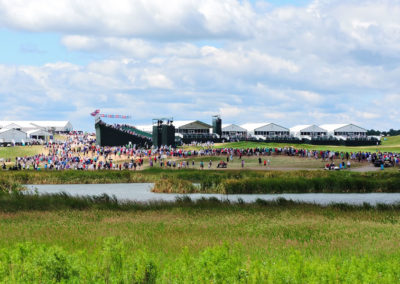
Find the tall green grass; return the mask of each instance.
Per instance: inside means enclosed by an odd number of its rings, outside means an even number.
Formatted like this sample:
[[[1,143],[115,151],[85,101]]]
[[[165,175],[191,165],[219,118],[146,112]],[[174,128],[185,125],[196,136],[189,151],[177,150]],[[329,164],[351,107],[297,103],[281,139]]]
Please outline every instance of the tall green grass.
[[[360,174],[344,173],[326,174],[322,172],[318,176],[314,171],[313,175],[309,172],[300,172],[285,175],[278,172],[269,172],[269,174],[261,174],[255,173],[246,175],[245,173],[232,173],[224,176],[212,174],[199,179],[199,186],[194,186],[189,182],[185,182],[183,177],[178,177],[166,178],[162,181],[156,182],[152,191],[166,193],[210,193],[233,194],[292,193],[359,193],[382,192],[400,192],[400,174],[396,173],[388,174]]]
[[[362,177],[347,177],[333,176],[331,177],[323,177],[305,178],[301,177],[293,178],[285,178],[281,177],[277,178],[257,178],[253,179],[247,178],[239,180],[235,179],[231,179],[223,181],[220,187],[225,194],[236,194],[243,193],[247,194],[262,193],[360,193],[383,192],[400,192],[400,178],[378,179]]]
[[[152,283],[352,283],[398,283],[400,279],[400,255],[396,254],[389,256],[376,258],[365,256],[353,257],[349,259],[338,257],[323,259],[316,257],[310,257],[294,250],[285,255],[271,256],[265,253],[256,259],[247,258],[240,245],[227,245],[206,248],[198,254],[191,253],[188,249],[184,249],[175,260],[164,263],[160,262],[157,257],[142,250],[130,251],[119,239],[109,238],[104,241],[102,248],[89,254],[86,250],[75,253],[71,253],[57,246],[50,246],[27,243],[18,244],[10,248],[2,249],[0,255],[0,282],[5,283]]]
[[[73,196],[63,192],[55,194],[39,194],[34,192],[26,193],[20,190],[5,190],[0,188],[0,212],[39,211],[83,210],[102,210],[125,211],[161,210],[175,208],[201,208],[244,209],[266,207],[299,208],[305,207],[326,208],[332,207],[347,210],[351,209],[374,210],[400,210],[400,203],[386,204],[378,204],[374,206],[367,204],[360,205],[340,204],[332,204],[325,206],[289,200],[283,198],[267,201],[262,199],[258,199],[252,203],[245,203],[240,199],[236,202],[226,200],[222,200],[212,197],[193,200],[188,196],[178,197],[174,202],[162,201],[157,201],[141,202],[125,200],[121,201],[114,196],[103,194],[99,196]]]

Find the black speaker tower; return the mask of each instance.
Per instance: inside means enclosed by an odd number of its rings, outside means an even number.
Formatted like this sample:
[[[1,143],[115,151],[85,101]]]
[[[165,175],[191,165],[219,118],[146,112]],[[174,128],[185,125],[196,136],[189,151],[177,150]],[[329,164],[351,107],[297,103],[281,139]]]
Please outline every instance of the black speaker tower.
[[[153,119],[153,146],[157,147],[164,146],[168,146],[175,147],[175,128],[172,123],[173,123],[173,119],[171,118],[161,118],[157,119]]]

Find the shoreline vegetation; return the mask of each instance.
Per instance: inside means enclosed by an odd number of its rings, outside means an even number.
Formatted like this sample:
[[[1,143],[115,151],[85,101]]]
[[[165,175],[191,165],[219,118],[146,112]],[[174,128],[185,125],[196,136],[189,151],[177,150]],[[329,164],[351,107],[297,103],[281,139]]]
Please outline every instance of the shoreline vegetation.
[[[270,171],[238,170],[224,171],[212,170],[204,171],[189,169],[182,170],[154,169],[147,169],[139,172],[125,171],[45,171],[41,172],[35,171],[10,171],[0,172],[0,184],[11,189],[24,184],[96,184],[119,183],[154,183],[153,192],[164,193],[217,193],[226,194],[297,193],[343,193],[400,192],[400,173],[395,171],[377,172],[345,172],[319,171]]]
[[[197,210],[201,209],[214,210],[231,210],[248,211],[278,208],[290,210],[295,209],[324,210],[323,209],[345,211],[365,211],[378,212],[383,211],[400,212],[400,202],[391,204],[379,203],[372,205],[368,203],[361,204],[333,203],[323,205],[307,202],[289,200],[280,197],[274,200],[270,200],[258,199],[254,202],[246,203],[239,199],[238,201],[221,200],[214,197],[193,200],[188,196],[178,197],[173,201],[162,201],[158,200],[146,202],[142,202],[125,200],[119,200],[113,196],[105,194],[98,196],[82,195],[84,196],[73,196],[64,192],[52,194],[24,193],[20,190],[8,191],[0,186],[0,212],[10,213],[36,211],[52,211],[77,210],[81,211],[88,210],[135,211],[170,210],[183,210],[190,209]]]

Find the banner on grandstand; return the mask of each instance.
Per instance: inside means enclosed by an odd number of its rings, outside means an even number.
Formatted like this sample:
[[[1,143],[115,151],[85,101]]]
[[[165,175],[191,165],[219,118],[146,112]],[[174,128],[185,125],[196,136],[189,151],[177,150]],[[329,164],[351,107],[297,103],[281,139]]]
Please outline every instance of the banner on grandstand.
[[[91,116],[96,117],[108,118],[125,119],[131,119],[131,116],[123,115],[113,115],[105,114],[101,114],[99,109],[98,109],[91,113]]]
[[[122,115],[112,115],[104,114],[100,114],[100,117],[109,118],[115,118],[126,119],[130,119],[131,117],[132,116]]]

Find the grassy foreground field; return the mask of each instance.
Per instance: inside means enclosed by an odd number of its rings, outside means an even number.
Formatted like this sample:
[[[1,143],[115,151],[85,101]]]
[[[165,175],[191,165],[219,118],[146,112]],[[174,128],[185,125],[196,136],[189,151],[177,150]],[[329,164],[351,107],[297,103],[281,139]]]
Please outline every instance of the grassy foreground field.
[[[342,205],[324,207],[290,202],[281,200],[276,202],[259,202],[255,204],[236,204],[222,203],[216,200],[204,200],[196,202],[181,200],[173,204],[159,203],[117,205],[110,199],[94,200],[85,207],[73,209],[79,200],[60,197],[27,198],[26,204],[42,205],[29,209],[17,205],[24,203],[23,196],[13,197],[3,194],[2,200],[8,199],[17,202],[11,207],[0,205],[0,283],[53,283],[58,282],[85,283],[396,283],[400,281],[400,211],[398,206],[382,206],[375,208],[368,206],[357,207]],[[43,207],[47,203],[54,206]]]

